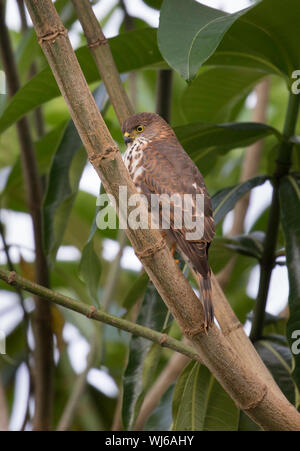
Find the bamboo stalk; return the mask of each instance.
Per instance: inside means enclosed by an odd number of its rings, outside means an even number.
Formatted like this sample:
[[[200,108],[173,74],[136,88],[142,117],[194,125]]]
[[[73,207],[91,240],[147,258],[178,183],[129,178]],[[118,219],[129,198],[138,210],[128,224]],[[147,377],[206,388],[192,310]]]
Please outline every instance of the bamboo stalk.
[[[300,415],[292,405],[288,402],[279,389],[268,387],[256,373],[257,368],[250,367],[245,356],[239,355],[217,327],[212,327],[207,335],[203,332],[203,307],[174,261],[169,251],[161,240],[159,232],[154,230],[128,230],[127,234],[136,252],[140,257],[148,274],[185,335],[190,339],[204,364],[208,367],[237,404],[243,410],[264,429],[292,430],[300,428]],[[118,189],[120,185],[127,186],[129,195],[136,193],[133,184],[89,90],[64,28],[51,1],[38,2],[34,0],[25,0],[37,33],[39,41],[51,67],[60,89],[68,105],[74,122],[91,161],[104,184],[105,189],[119,200]]]
[[[94,58],[98,69],[106,88],[111,102],[114,107],[117,117],[121,125],[130,115],[131,117],[134,113],[134,109],[131,103],[123,85],[110,50],[109,44],[102,31],[98,21],[94,14],[90,4],[88,2],[80,0],[72,0],[75,9],[85,34],[89,47]]]

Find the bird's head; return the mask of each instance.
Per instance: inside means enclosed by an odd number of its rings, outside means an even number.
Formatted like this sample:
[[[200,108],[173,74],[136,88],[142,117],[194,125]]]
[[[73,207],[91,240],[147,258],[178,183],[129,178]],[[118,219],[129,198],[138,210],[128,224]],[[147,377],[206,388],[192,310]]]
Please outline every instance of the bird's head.
[[[125,120],[122,126],[122,131],[124,138],[125,144],[131,144],[135,140],[139,138],[143,138],[145,140],[150,141],[154,138],[160,133],[162,128],[169,127],[167,123],[157,114],[153,113],[139,113],[132,116]]]

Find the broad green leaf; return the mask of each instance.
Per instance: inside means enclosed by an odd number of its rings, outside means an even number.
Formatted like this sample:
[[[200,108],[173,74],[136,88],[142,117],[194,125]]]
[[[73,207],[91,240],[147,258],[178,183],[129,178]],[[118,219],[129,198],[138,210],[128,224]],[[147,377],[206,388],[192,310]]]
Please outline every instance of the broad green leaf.
[[[50,257],[53,260],[61,243],[63,236],[72,208],[77,192],[79,183],[86,161],[86,156],[84,152],[78,152],[82,147],[82,143],[75,126],[71,119],[67,126],[61,141],[54,156],[49,176],[48,186],[43,205],[44,244],[46,252]],[[95,99],[100,111],[107,99],[106,89],[102,83],[94,92]]]
[[[216,235],[213,240],[210,247],[209,252],[209,261],[214,273],[216,274],[224,268],[228,262],[234,255],[233,250],[226,246],[228,242],[228,238]]]
[[[281,343],[272,339],[272,337],[266,336],[267,337],[255,343],[255,347],[263,361],[270,371],[276,382],[287,398],[292,404],[295,404],[295,385],[292,376],[292,355],[290,350],[284,337],[278,337],[283,339]]]
[[[280,133],[270,126],[260,123],[246,123],[211,124],[209,123],[198,122],[181,126],[175,127],[174,130],[181,144],[189,155],[198,166],[202,174],[206,175],[211,169],[216,162],[219,155],[223,155],[234,148],[245,147],[269,135],[274,135],[281,139]]]
[[[129,358],[123,381],[123,398],[122,415],[124,427],[127,431],[131,429],[135,421],[145,395],[147,389],[149,389],[149,383],[148,379],[149,375],[145,370],[145,361],[152,346],[151,342],[141,337],[133,335],[130,342],[130,349]],[[137,323],[159,331],[163,328],[168,311],[164,303],[151,282],[147,290],[137,319]],[[153,350],[147,363],[148,370],[150,360],[152,368],[151,371],[152,376],[158,362],[158,357],[154,350],[154,360],[153,357]]]
[[[173,430],[182,431],[186,430],[193,431],[197,431],[238,430],[239,411],[234,402],[216,380],[206,367],[196,362],[191,362],[182,374],[183,380],[182,384],[180,375],[177,383],[181,388],[181,398],[179,403],[178,396],[180,393],[177,390],[176,409],[173,408]]]
[[[90,239],[85,246],[83,250],[79,268],[79,273],[80,277],[85,283],[93,299],[97,305],[99,305],[98,296],[98,291],[99,283],[101,272],[101,263],[99,258],[94,249],[93,239]]]
[[[212,65],[244,67],[254,68],[263,71],[282,75],[289,84],[292,71],[300,67],[300,57],[298,49],[298,38],[300,15],[300,6],[298,0],[286,0],[283,9],[281,0],[270,0],[258,1],[253,7],[231,14],[205,6],[193,0],[165,0],[161,10],[160,23],[158,35],[160,49],[167,62],[187,80],[192,80],[197,74],[199,67],[206,62]]]
[[[131,309],[138,301],[143,295],[147,287],[149,281],[149,277],[146,272],[143,272],[137,279],[133,285],[131,286],[122,303],[122,305],[127,311],[127,312],[131,310]]]
[[[217,223],[224,218],[225,215],[232,209],[233,209],[236,203],[242,196],[255,187],[264,184],[268,178],[267,176],[258,176],[238,184],[232,187],[225,188],[218,192],[212,197],[212,201],[213,211],[215,223]]]
[[[26,194],[24,183],[21,162],[19,155],[10,173],[3,191],[1,194],[1,203],[2,207],[27,212]],[[39,141],[35,143],[35,149],[38,168],[41,175],[48,175],[48,172],[51,165],[51,160],[61,139],[65,125],[64,123],[63,123],[44,135]]]
[[[147,28],[122,34],[109,40],[110,47],[119,72],[121,73],[128,72],[162,63],[162,58],[158,49],[156,41],[156,29]],[[59,89],[49,67],[47,67],[30,80],[27,84],[22,87],[11,100],[0,118],[0,133],[1,133],[24,115],[38,106],[60,95]],[[92,56],[88,47],[86,46],[76,50],[76,55],[81,66],[88,83],[94,82],[100,79],[98,71]]]
[[[179,414],[180,409],[183,395],[190,373],[192,370],[194,366],[195,362],[189,362],[182,371],[176,382],[173,393],[172,410],[173,424],[173,428],[176,427],[176,420]]]
[[[18,72],[24,81],[28,79],[29,70],[33,62],[38,54],[41,54],[41,50],[36,38],[36,34],[33,28],[28,28],[25,32],[16,53],[16,60],[18,67]]]
[[[146,3],[149,6],[156,9],[160,9],[162,5],[163,1],[164,0],[143,0],[145,4]]]
[[[97,206],[94,219],[91,228],[89,236],[87,242],[83,248],[79,268],[79,274],[81,278],[85,283],[88,289],[91,296],[94,300],[97,306],[99,306],[98,291],[99,284],[101,272],[101,263],[100,259],[95,251],[94,246],[94,237],[97,230],[97,223],[96,221],[98,213],[100,210],[100,206]],[[104,190],[101,185],[100,194]]]
[[[256,258],[256,259],[260,260],[262,256],[263,250],[263,246],[265,238],[265,233],[260,231],[255,231],[246,235],[240,235],[231,237],[226,240],[225,246],[240,254]]]
[[[295,365],[293,372],[293,377],[300,391],[300,355],[299,348],[296,344],[300,334],[297,337],[297,331],[300,331],[300,174],[287,176],[281,181],[280,190],[281,217],[286,243],[286,254],[289,282],[289,303],[290,315],[287,326],[287,338],[293,354]]]
[[[240,416],[239,420],[238,431],[261,431],[261,428],[253,421],[242,411],[240,411]]]
[[[214,67],[203,70],[199,75],[196,80],[187,87],[182,96],[181,105],[184,116],[189,122],[202,121],[218,123],[231,121],[235,119],[236,114],[241,107],[241,101],[248,95],[255,85],[263,79],[266,74],[260,71],[239,67]]]
[[[150,431],[169,431],[171,427],[172,423],[172,399],[174,388],[174,384],[172,384],[166,391],[161,398],[158,405],[151,414],[146,423],[143,430]]]
[[[298,0],[286,0],[284,4],[284,8],[281,0],[265,0],[257,2],[255,6],[234,23],[223,39],[217,50],[206,63],[213,65],[223,65],[240,66],[258,69],[273,74],[277,74],[283,77],[289,86],[293,81],[291,75],[293,71],[299,69],[300,63],[299,43],[298,38],[299,34],[300,6]]]
[[[255,231],[246,235],[240,235],[225,237],[216,236],[211,245],[209,254],[210,258],[210,263],[214,270],[214,272],[218,272],[227,264],[229,259],[233,256],[233,253],[237,253],[243,255],[255,258],[260,261],[263,249],[263,244],[265,237],[265,233],[260,231]]]
[[[236,20],[247,11],[247,9],[233,14],[228,14],[222,11],[200,4],[193,0],[164,0],[161,10],[158,37],[159,47],[164,57],[171,67],[178,71],[183,78],[187,80],[192,80],[196,75],[199,68],[212,54],[217,48],[225,33]]]
[[[92,222],[95,218],[96,206],[96,196],[84,191],[79,190],[76,197],[67,225],[64,235],[62,244],[69,245],[73,245],[80,250],[82,250],[89,236]],[[102,230],[98,229],[94,239],[100,239],[104,238],[117,239],[117,230],[111,229]]]

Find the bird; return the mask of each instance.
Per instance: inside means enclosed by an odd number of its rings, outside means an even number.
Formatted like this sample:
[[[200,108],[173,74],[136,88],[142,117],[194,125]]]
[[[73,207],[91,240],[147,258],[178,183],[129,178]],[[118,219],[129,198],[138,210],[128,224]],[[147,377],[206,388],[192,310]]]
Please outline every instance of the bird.
[[[125,143],[127,147],[124,156],[124,162],[135,185],[138,193],[142,193],[150,201],[151,195],[156,194],[160,195],[166,194],[170,197],[175,194],[183,198],[185,194],[190,194],[193,203],[192,216],[196,219],[195,203],[197,194],[202,194],[204,199],[204,206],[201,219],[205,221],[202,237],[191,241],[187,239],[187,232],[191,231],[184,224],[181,228],[175,227],[175,207],[174,202],[170,201],[170,227],[164,231],[160,223],[161,232],[172,245],[173,251],[175,245],[193,268],[202,294],[202,302],[204,309],[204,327],[206,332],[214,324],[214,311],[212,302],[211,269],[208,260],[208,254],[209,248],[215,234],[215,229],[211,201],[203,177],[198,168],[183,148],[170,125],[159,115],[155,113],[143,112],[129,117],[122,123],[122,131]]]

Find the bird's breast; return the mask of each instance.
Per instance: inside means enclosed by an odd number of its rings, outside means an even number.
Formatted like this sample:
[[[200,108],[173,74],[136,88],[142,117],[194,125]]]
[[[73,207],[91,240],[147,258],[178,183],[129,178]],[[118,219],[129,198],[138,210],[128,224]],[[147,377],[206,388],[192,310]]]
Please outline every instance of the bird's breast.
[[[143,140],[135,140],[131,145],[127,147],[124,157],[124,163],[128,170],[130,175],[134,182],[139,192],[140,190],[140,183],[144,176],[145,169],[142,164],[143,160],[143,150],[147,142]]]

